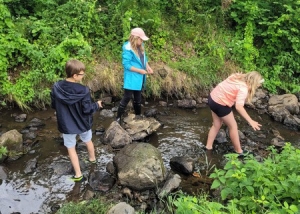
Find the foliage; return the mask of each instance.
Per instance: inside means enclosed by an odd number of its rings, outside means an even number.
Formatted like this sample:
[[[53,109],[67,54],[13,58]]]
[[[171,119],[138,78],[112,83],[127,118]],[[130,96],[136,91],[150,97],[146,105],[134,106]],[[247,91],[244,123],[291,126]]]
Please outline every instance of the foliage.
[[[7,154],[7,148],[3,146],[0,146],[0,159],[1,159],[3,155]]]
[[[300,78],[299,77],[300,73],[299,69],[300,65],[300,47],[299,43],[300,15],[300,0],[287,0],[279,1],[265,0],[267,1],[253,0],[246,1],[240,0],[235,0],[226,12],[234,34],[235,35],[230,43],[230,47],[232,51],[232,59],[238,61],[243,68],[247,70],[252,70],[257,69],[265,76],[266,82],[266,86],[270,91],[275,92],[280,88],[288,92],[295,92],[299,91]]]
[[[200,1],[196,0],[125,0],[121,1],[113,0],[98,1],[94,0],[0,0],[0,92],[1,100],[17,103],[21,108],[28,108],[33,105],[43,106],[49,102],[49,89],[54,82],[64,77],[63,67],[66,61],[71,58],[78,58],[86,64],[96,65],[97,60],[115,62],[120,63],[121,45],[128,38],[130,31],[133,27],[142,27],[150,38],[146,43],[146,47],[150,61],[163,62],[194,78],[198,78],[202,81],[197,90],[210,87],[222,78],[225,73],[229,72],[226,68],[226,63],[238,65],[231,72],[242,70],[248,71],[256,69],[262,73],[266,80],[265,87],[275,93],[279,88],[289,92],[300,92],[299,71],[300,63],[299,38],[300,0],[267,1],[251,0],[247,1],[237,0],[219,2],[207,0]],[[148,90],[147,96],[160,96],[165,90],[159,87],[168,84],[163,82],[153,82],[155,90]],[[175,94],[188,94],[179,87]],[[91,74],[94,69],[88,66]],[[115,88],[122,83],[116,82]],[[103,91],[111,91],[104,87]],[[195,90],[195,94],[200,94]]]
[[[187,195],[183,193],[180,193],[178,197],[174,200],[173,201],[173,205],[175,205],[176,209],[176,214],[214,214],[216,213],[223,214],[227,213],[228,214],[232,213],[237,214],[242,214],[237,209],[233,202],[231,205],[230,203],[227,207],[218,202],[210,201],[209,200],[206,195],[198,196],[193,196]]]
[[[78,203],[70,202],[65,204],[58,210],[57,214],[74,214],[89,213],[102,214],[106,214],[108,210],[109,206],[102,201],[98,199],[93,199],[89,201],[82,201]]]
[[[205,57],[207,58],[198,59],[194,58],[184,59],[180,62],[178,62],[174,63],[177,68],[182,71],[184,71],[193,77],[197,77],[197,78],[201,79],[201,84],[203,87],[207,87],[214,83],[218,82],[220,79],[215,75],[218,75],[214,72],[211,71],[215,70],[220,69],[219,65],[221,65],[217,63],[213,63],[218,59],[211,57],[213,58]]]
[[[300,170],[299,166],[300,160],[300,150],[295,148],[289,143],[287,143],[281,152],[277,154],[277,150],[273,147],[270,147],[270,155],[262,162],[258,162],[257,160],[250,156],[241,162],[235,154],[227,155],[228,162],[226,164],[223,170],[215,169],[215,172],[209,176],[215,180],[210,188],[215,189],[220,188],[222,200],[225,200],[236,205],[238,209],[244,213],[297,213],[300,209],[300,194]]]
[[[55,81],[64,76],[62,70],[66,61],[73,56],[77,56],[80,59],[89,59],[91,56],[91,48],[84,39],[82,34],[76,32],[67,34],[67,38],[55,32],[55,36],[60,37],[55,39],[51,36],[52,32],[55,27],[51,28],[51,21],[47,24],[34,18],[30,17],[29,19],[21,18],[20,21],[16,20],[15,24],[8,19],[3,18],[2,23],[7,26],[3,30],[6,34],[1,40],[1,55],[4,56],[0,62],[3,65],[1,74],[3,81],[1,81],[1,94],[6,96],[6,100],[16,102],[22,109],[29,109],[29,104],[42,102],[41,106],[45,103],[49,103],[49,86]],[[3,6],[0,10],[8,17],[10,16],[9,11]],[[27,26],[32,34],[32,35],[23,34]],[[37,39],[37,34],[42,38],[47,38],[47,40],[43,39]],[[55,47],[52,43],[57,40],[58,42]],[[33,39],[35,39],[34,43],[30,43]],[[23,23],[23,27],[20,28],[21,23]],[[34,30],[29,28],[35,27]]]
[[[77,0],[73,1],[65,0],[56,1],[52,0],[43,1],[39,0],[20,1],[4,0],[0,2],[1,48],[0,53],[2,57],[0,61],[1,69],[1,94],[7,102],[15,102],[23,109],[29,109],[31,104],[42,106],[49,102],[49,89],[53,82],[64,77],[63,67],[68,58],[77,58],[82,60],[87,64],[95,60],[95,56],[111,60],[120,59],[121,43],[127,39],[131,28],[136,27],[143,27],[151,39],[147,48],[150,58],[167,62],[174,56],[172,52],[172,40],[176,34],[185,41],[192,40],[199,36],[195,33],[204,16],[198,12],[204,12],[210,8],[210,12],[217,8],[216,4],[212,4],[207,0],[203,4],[196,0],[190,1],[173,0],[172,2],[155,0],[139,1],[122,1],[108,0],[99,2],[95,0]],[[159,96],[163,89],[156,88],[154,96]],[[172,14],[172,20],[168,14]],[[157,84],[158,88],[163,84]],[[180,16],[175,15],[179,12]],[[177,5],[174,9],[173,5]]]

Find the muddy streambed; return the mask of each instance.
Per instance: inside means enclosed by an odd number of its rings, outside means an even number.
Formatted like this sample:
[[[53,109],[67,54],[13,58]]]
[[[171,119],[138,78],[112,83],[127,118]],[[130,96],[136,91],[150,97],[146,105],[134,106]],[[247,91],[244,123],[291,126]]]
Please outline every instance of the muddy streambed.
[[[26,121],[22,123],[16,123],[11,115],[24,113],[18,109],[4,110],[0,110],[1,117],[0,120],[1,127],[0,132],[3,133],[12,129],[16,129],[20,132],[32,118],[39,118],[46,124],[42,129],[38,130],[36,140],[38,143],[33,147],[32,151],[16,161],[6,162],[0,165],[0,202],[0,214],[4,214],[19,213],[23,214],[42,213],[54,213],[55,208],[60,207],[64,202],[80,200],[82,196],[81,192],[87,187],[87,183],[80,185],[76,184],[69,179],[72,174],[65,174],[53,176],[53,164],[69,163],[66,148],[56,139],[60,135],[57,129],[53,110],[49,108],[46,110],[38,110],[33,112],[29,112]],[[210,111],[207,107],[195,109],[180,109],[172,106],[164,107],[158,106],[158,101],[148,103],[143,107],[143,111],[154,107],[163,113],[156,118],[164,125],[156,133],[150,136],[147,142],[158,148],[161,152],[166,168],[170,170],[169,161],[173,156],[186,156],[191,157],[197,160],[195,170],[202,171],[209,168],[208,164],[214,164],[221,167],[224,162],[224,156],[230,149],[230,143],[222,143],[212,157],[212,162],[208,163],[203,148],[205,144],[208,131],[212,122]],[[260,121],[263,125],[261,131],[257,133],[257,137],[252,144],[257,148],[261,148],[257,144],[269,145],[271,140],[274,136],[271,131],[272,128],[278,130],[285,141],[290,142],[296,147],[300,147],[300,132],[292,130],[279,123],[274,121],[267,115],[258,115],[253,109],[247,109],[254,120]],[[101,143],[101,137],[94,134],[93,139],[95,145],[98,163],[96,169],[87,168],[84,173],[85,175],[89,174],[91,170],[106,171],[106,164],[113,159],[116,151],[113,151]],[[200,192],[203,186],[197,184],[192,176],[183,176],[180,188],[184,191],[190,194]],[[102,126],[107,129],[114,118],[104,118],[100,116],[100,112],[96,112],[94,116],[94,123],[93,130]],[[38,167],[33,173],[27,174],[24,171],[27,162],[36,158]],[[243,119],[236,115],[240,130],[247,132],[250,128]],[[104,192],[103,196],[110,197],[110,194]],[[84,156],[86,151],[80,151]]]

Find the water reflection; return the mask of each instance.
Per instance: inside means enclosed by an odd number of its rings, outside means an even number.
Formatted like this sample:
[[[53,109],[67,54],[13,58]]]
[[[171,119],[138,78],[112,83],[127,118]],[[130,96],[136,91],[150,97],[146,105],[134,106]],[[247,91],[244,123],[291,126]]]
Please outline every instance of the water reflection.
[[[0,186],[0,210],[2,214],[21,213],[35,213],[38,211],[45,201],[50,195],[49,189],[41,185],[39,185],[34,182],[30,180],[18,179],[19,175],[14,173],[13,177],[18,177],[11,180],[4,180]]]
[[[165,166],[169,169],[169,161],[171,157],[178,156],[187,156],[195,158],[200,154],[197,154],[198,149],[204,147],[203,143],[205,143],[204,137],[202,134],[206,131],[203,131],[203,124],[201,127],[199,118],[201,118],[201,115],[197,115],[192,112],[187,111],[178,109],[177,114],[181,116],[171,116],[159,117],[158,119],[164,122],[164,127],[157,132],[158,140],[156,143],[158,148],[162,153]]]

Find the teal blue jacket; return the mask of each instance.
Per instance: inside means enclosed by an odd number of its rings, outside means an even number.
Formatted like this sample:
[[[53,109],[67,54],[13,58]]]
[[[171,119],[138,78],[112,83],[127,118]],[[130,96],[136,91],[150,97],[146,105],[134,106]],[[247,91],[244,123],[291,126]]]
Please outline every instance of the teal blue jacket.
[[[144,54],[144,66],[141,61],[139,56],[135,54],[131,47],[130,42],[126,41],[123,45],[122,50],[122,63],[124,70],[124,84],[123,88],[125,89],[134,90],[142,90],[143,87],[145,87],[146,79],[146,75],[141,74],[130,70],[132,66],[137,68],[146,70],[146,65],[148,61],[146,55],[145,51]]]

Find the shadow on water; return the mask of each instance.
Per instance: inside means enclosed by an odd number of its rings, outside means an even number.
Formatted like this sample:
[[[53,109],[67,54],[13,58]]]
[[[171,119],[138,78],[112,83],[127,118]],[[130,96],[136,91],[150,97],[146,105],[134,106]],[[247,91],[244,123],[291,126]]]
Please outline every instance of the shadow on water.
[[[63,203],[67,201],[75,201],[82,197],[82,192],[88,184],[84,183],[80,184],[72,182],[69,177],[73,174],[69,171],[70,164],[65,147],[56,140],[60,135],[57,129],[54,113],[52,109],[41,111],[30,112],[25,123],[17,123],[11,115],[24,113],[14,108],[13,110],[1,110],[0,124],[2,125],[0,129],[1,133],[14,129],[21,131],[31,119],[36,118],[43,120],[46,125],[42,129],[38,130],[36,139],[38,142],[31,152],[16,161],[6,162],[0,165],[0,214],[20,213],[24,214],[35,213],[49,213],[53,212]],[[222,167],[225,161],[224,156],[231,148],[230,143],[225,143],[218,145],[216,151],[208,156],[204,150],[207,134],[212,122],[210,112],[208,108],[200,108],[195,110],[181,109],[173,107],[156,107],[157,103],[150,103],[144,109],[154,107],[167,114],[159,115],[157,119],[164,125],[149,138],[149,142],[161,151],[164,163],[167,169],[170,169],[169,161],[172,157],[179,156],[187,156],[195,159],[195,171],[202,173],[209,174],[213,166]],[[254,111],[250,109],[248,111],[254,120],[260,121],[263,126],[261,132],[266,137],[256,139],[253,145],[260,144],[269,145],[272,138],[271,129],[277,129],[285,140],[292,143],[295,147],[299,147],[300,143],[300,135],[298,131],[291,130],[281,124],[275,122],[267,115],[259,115]],[[101,144],[100,137],[94,134],[93,139],[96,148],[97,160],[98,161],[97,170],[102,171],[106,171],[106,164],[113,159],[114,153]],[[182,176],[181,189],[191,194],[203,191],[209,190],[209,181],[205,180],[200,180],[192,176]],[[99,111],[94,114],[94,124],[93,129],[102,126],[107,129],[114,118],[105,119],[100,116]],[[26,163],[35,158],[37,159],[37,169],[32,173],[28,174],[24,173]],[[245,121],[237,116],[239,127],[243,132],[247,132],[250,128]],[[79,154],[81,158],[87,157],[86,150],[80,150]],[[55,171],[57,165],[64,166],[65,171]],[[90,172],[85,169],[84,173],[87,177]]]

